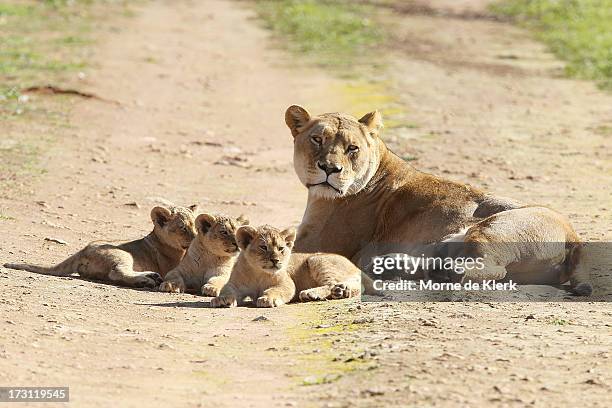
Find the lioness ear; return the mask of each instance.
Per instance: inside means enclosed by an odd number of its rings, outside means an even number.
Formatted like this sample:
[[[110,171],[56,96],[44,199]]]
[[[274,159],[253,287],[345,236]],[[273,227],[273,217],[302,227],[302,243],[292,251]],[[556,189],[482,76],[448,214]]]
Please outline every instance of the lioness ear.
[[[292,105],[286,110],[285,117],[285,121],[288,127],[289,127],[294,138],[298,135],[301,129],[310,121],[311,117],[309,113],[302,107],[298,105]]]
[[[171,218],[171,214],[170,210],[164,207],[157,206],[152,209],[151,214],[151,218],[152,222],[160,227],[163,227],[169,220]]]
[[[205,234],[209,231],[212,226],[216,221],[216,219],[213,215],[205,213],[199,215],[196,219],[195,224],[197,229],[199,233]]]
[[[238,245],[240,249],[245,250],[254,238],[257,233],[256,229],[251,226],[242,226],[237,230],[236,235],[236,240]]]
[[[296,230],[293,226],[282,231],[281,234],[284,238],[287,245],[291,248],[293,247],[296,237]]]
[[[383,128],[382,116],[378,110],[364,114],[364,116],[358,121],[367,127],[371,134],[375,135],[378,134],[378,131]]]
[[[238,224],[242,226],[249,225],[250,221],[249,220],[245,215],[241,214],[236,220]]]
[[[188,207],[188,209],[192,211],[194,214],[198,209],[198,204],[195,204]]]

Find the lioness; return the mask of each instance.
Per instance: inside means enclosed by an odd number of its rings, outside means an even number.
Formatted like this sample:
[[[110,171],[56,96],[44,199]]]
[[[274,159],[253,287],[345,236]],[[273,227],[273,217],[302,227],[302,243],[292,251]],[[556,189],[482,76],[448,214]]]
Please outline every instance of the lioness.
[[[293,227],[282,231],[266,225],[256,228],[247,225],[237,230],[237,242],[242,250],[231,273],[229,281],[221,290],[220,295],[211,301],[212,307],[227,307],[242,304],[247,296],[255,301],[257,307],[276,307],[293,300],[308,301],[346,298],[359,295],[361,291],[361,271],[346,258],[335,254],[317,254],[291,253],[297,232]]]
[[[576,294],[589,295],[593,288],[579,272],[580,240],[567,219],[560,214],[546,207],[526,205],[513,200],[493,196],[473,187],[418,171],[389,150],[378,134],[384,125],[379,111],[370,112],[358,120],[343,113],[328,113],[313,117],[302,107],[293,104],[285,113],[285,121],[294,138],[294,166],[299,179],[308,189],[308,202],[298,234],[295,249],[301,252],[325,251],[344,255],[361,267],[365,267],[375,255],[383,255],[388,245],[434,244],[449,241],[465,243],[470,253],[454,255],[484,257],[487,263],[485,276],[471,276],[467,272],[462,279],[483,278],[495,279],[510,278],[519,283],[544,282],[559,284],[569,281]],[[512,253],[499,251],[500,244],[519,243]],[[545,245],[558,242],[562,245]]]
[[[160,291],[169,292],[184,292],[188,289],[200,289],[202,294],[206,296],[217,296],[222,288],[228,280],[233,266],[239,253],[239,248],[236,242],[236,231],[239,226],[248,225],[249,221],[243,215],[236,219],[218,214],[211,214],[203,213],[196,218],[195,223],[198,234],[189,247],[187,253],[178,266],[169,272],[160,286]]]
[[[111,282],[117,284],[132,287],[144,287],[153,288],[160,284],[164,275],[179,264],[191,242],[196,236],[194,225],[194,216],[197,206],[195,205],[187,208],[173,206],[169,208],[158,206],[151,210],[151,219],[154,224],[153,231],[144,238],[120,244],[93,242],[81,250],[57,265],[52,267],[48,267],[25,264],[15,264],[7,263],[3,267],[57,276],[66,276],[76,273],[85,278]]]

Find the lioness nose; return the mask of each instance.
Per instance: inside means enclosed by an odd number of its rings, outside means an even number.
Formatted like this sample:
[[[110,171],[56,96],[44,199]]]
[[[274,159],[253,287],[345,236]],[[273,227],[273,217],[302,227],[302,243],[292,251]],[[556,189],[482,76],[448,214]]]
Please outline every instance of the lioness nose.
[[[327,176],[328,176],[334,173],[338,173],[342,171],[342,167],[338,166],[339,165],[332,164],[332,165],[321,162],[317,162],[318,167],[325,172]]]

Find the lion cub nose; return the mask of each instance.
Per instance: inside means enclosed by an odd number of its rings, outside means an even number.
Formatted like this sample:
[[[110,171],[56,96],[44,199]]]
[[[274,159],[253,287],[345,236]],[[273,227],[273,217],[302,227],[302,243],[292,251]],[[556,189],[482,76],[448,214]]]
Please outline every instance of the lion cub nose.
[[[325,172],[327,176],[328,176],[334,173],[338,173],[342,171],[342,167],[338,166],[339,165],[332,164],[332,165],[320,162],[317,162],[318,167]]]

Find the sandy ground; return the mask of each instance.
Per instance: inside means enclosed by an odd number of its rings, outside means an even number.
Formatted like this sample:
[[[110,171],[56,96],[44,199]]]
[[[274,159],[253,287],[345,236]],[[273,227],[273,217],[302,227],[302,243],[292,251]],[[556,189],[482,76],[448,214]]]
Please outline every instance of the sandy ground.
[[[612,382],[612,307],[596,303],[363,303],[352,301],[288,306],[273,310],[248,309],[211,310],[207,298],[126,289],[72,278],[57,278],[0,269],[0,384],[69,386],[73,406],[273,406],[608,406]],[[301,217],[307,195],[293,173],[291,137],[282,120],[285,107],[298,102],[314,112],[345,110],[361,115],[352,100],[335,91],[345,84],[323,72],[295,66],[291,57],[270,47],[269,35],[257,26],[247,5],[229,1],[208,0],[204,2],[158,1],[146,4],[128,24],[101,35],[95,65],[82,86],[121,105],[95,101],[79,101],[71,112],[69,129],[42,159],[48,173],[32,183],[30,193],[8,194],[0,200],[0,211],[15,219],[1,221],[0,260],[53,263],[94,239],[133,239],[149,231],[148,211],[160,198],[235,215],[246,213],[255,224],[296,225]],[[469,13],[462,17],[462,5],[429,1],[445,13],[433,15],[425,11],[391,16],[397,44],[389,58],[384,80],[414,126],[389,128],[388,141],[399,153],[414,156],[418,167],[519,199],[546,203],[568,214],[583,237],[597,241],[612,238],[610,138],[597,130],[612,123],[612,99],[588,83],[559,79],[559,64],[523,32],[503,23],[473,18],[484,2],[462,1]],[[51,244],[44,238],[62,238],[68,245]]]

